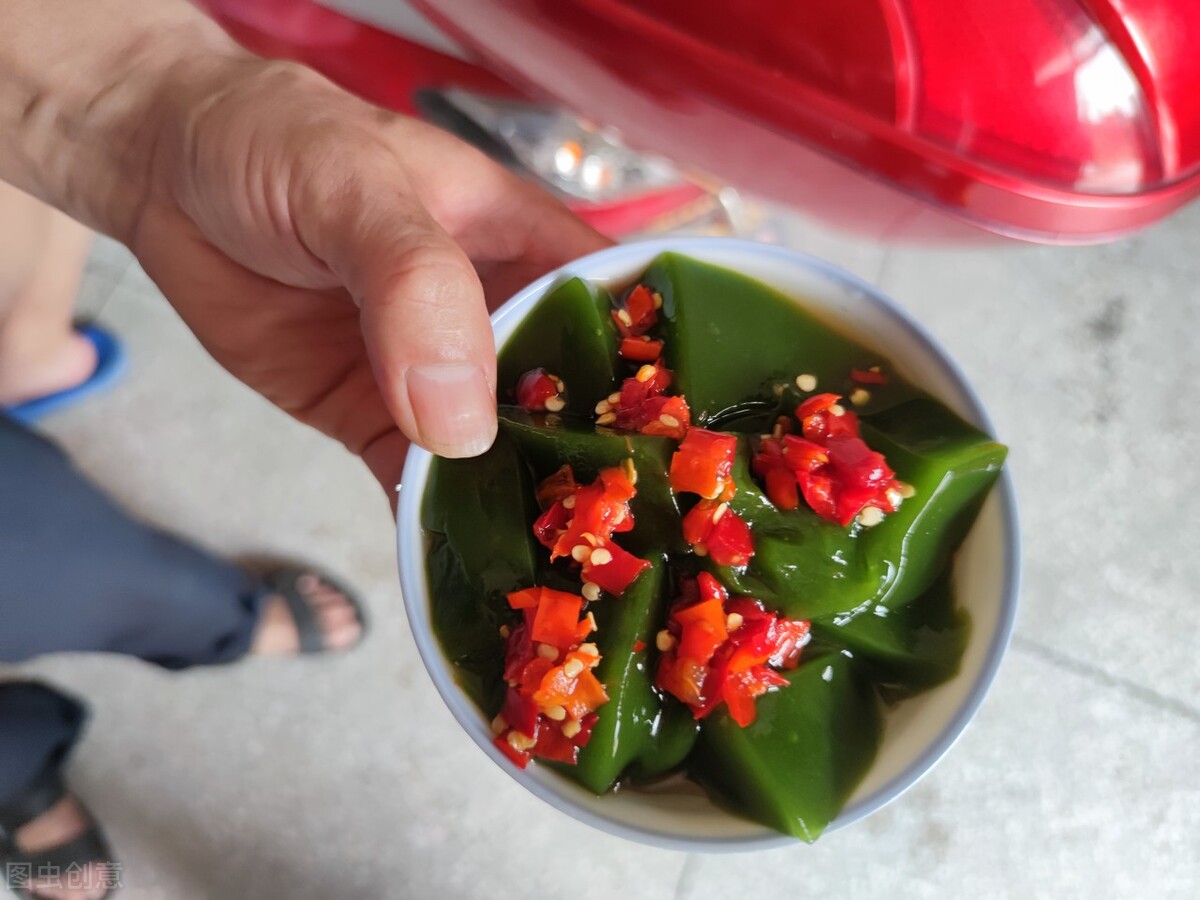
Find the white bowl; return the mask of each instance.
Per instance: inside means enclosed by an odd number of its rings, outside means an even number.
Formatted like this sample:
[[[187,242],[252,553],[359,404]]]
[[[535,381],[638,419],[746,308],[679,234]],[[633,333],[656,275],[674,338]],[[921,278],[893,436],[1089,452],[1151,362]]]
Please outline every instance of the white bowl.
[[[994,433],[984,409],[956,366],[925,331],[890,300],[869,285],[834,266],[792,250],[734,239],[679,237],[621,245],[584,257],[544,276],[516,294],[491,317],[499,347],[538,301],[562,280],[574,276],[620,286],[640,275],[660,252],[673,251],[744,273],[802,301],[865,343],[883,351],[902,374],[988,433]],[[456,684],[454,672],[433,634],[420,510],[432,458],[428,452],[413,448],[406,459],[397,512],[399,563],[405,604],[418,650],[437,688],[457,720],[482,750],[523,786],[559,810],[614,835],[675,850],[708,852],[762,849],[794,844],[797,840],[722,810],[696,790],[656,792],[628,791],[599,797],[536,762],[520,771],[493,745],[489,722]],[[1016,613],[1020,562],[1014,493],[1006,471],[991,494],[954,562],[953,580],[959,602],[970,615],[971,627],[959,674],[949,682],[905,702],[888,713],[882,746],[871,768],[829,830],[848,825],[876,811],[916,783],[952,745],[979,708],[1007,646]]]

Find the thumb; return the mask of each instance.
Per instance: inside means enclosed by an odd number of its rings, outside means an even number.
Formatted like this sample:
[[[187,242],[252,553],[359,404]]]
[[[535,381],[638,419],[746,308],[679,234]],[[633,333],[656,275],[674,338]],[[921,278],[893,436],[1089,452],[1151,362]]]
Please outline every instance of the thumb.
[[[352,228],[338,228],[322,256],[359,304],[363,337],[380,393],[400,429],[414,442],[441,456],[464,457],[485,453],[495,439],[497,427],[495,391],[496,365],[494,340],[487,314],[482,286],[468,257],[423,208],[393,194],[373,201],[375,212],[358,210]]]

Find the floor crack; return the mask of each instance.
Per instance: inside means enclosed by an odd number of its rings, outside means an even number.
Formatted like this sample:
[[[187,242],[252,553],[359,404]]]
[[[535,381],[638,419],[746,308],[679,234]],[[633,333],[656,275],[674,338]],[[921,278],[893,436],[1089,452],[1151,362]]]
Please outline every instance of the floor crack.
[[[1065,669],[1086,679],[1098,682],[1121,691],[1135,699],[1166,712],[1182,717],[1200,725],[1200,711],[1179,700],[1164,695],[1131,680],[1112,675],[1100,668],[1073,658],[1051,647],[1020,635],[1014,635],[1011,644],[1014,650],[1028,654],[1059,668]]]

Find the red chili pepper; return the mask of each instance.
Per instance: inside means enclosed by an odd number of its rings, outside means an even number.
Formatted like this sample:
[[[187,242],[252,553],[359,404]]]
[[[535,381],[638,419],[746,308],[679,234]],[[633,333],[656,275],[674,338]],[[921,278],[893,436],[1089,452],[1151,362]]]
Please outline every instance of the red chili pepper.
[[[536,537],[541,544],[549,549],[553,549],[559,539],[565,531],[572,517],[572,512],[566,508],[561,500],[553,503],[534,523],[533,530]]]
[[[647,285],[637,285],[629,293],[622,304],[611,313],[621,337],[642,336],[657,323],[657,308],[662,304]]]
[[[866,370],[858,369],[852,369],[850,373],[851,380],[860,384],[866,384],[883,385],[888,383],[888,378],[884,373],[870,369]]]
[[[636,653],[643,651],[647,646],[644,641],[638,639],[633,646],[633,652]]]
[[[623,358],[632,362],[651,363],[660,357],[664,344],[663,340],[652,340],[644,335],[640,337],[628,337],[622,338],[617,353]]]
[[[576,595],[547,588],[542,588],[542,594],[533,623],[532,638],[537,643],[549,644],[561,650],[565,650],[576,643],[575,636],[583,604],[583,598]]]
[[[709,555],[716,564],[727,566],[746,566],[755,553],[751,531],[747,523],[729,508],[727,503],[705,500],[697,504],[685,515],[682,523],[684,539],[701,553]]]
[[[522,693],[511,685],[507,690],[501,714],[510,727],[531,738],[536,736],[539,710],[532,698]]]
[[[575,480],[571,465],[565,465],[540,483],[536,490],[536,496],[540,510],[546,511],[555,503],[575,494],[579,487]]]
[[[536,757],[572,765],[577,764],[579,746],[563,735],[561,729],[547,722],[539,730],[538,739],[531,752]]]
[[[640,412],[643,423],[637,430],[642,434],[668,437],[678,440],[683,440],[690,426],[690,410],[683,396],[663,397],[659,396],[650,398],[642,406]]]
[[[598,714],[592,713],[579,720],[580,729],[575,736],[570,739],[576,746],[581,748],[586,747],[589,742],[598,719]]]
[[[737,439],[734,435],[715,432],[699,428],[691,428],[672,457],[669,476],[671,487],[677,492],[695,493],[706,499],[729,499],[736,488],[732,476],[732,469],[737,448]]]
[[[544,369],[536,368],[523,374],[519,379],[516,390],[518,404],[524,409],[536,412],[561,411],[566,405],[561,396],[564,388],[561,380]]]
[[[494,745],[500,749],[518,768],[525,769],[531,757],[528,751],[519,751],[512,747],[507,738],[507,732],[498,736],[493,741]]]
[[[583,579],[594,583],[607,593],[619,597],[641,572],[651,567],[650,562],[637,557],[610,541],[598,546],[583,564],[582,569]],[[603,550],[608,556],[608,561],[600,564],[593,562],[597,555],[595,550]]]
[[[781,509],[794,509],[798,505],[797,486],[808,506],[819,516],[846,526],[869,505],[885,513],[894,512],[898,505],[900,484],[882,454],[870,449],[860,437],[857,416],[841,407],[836,394],[819,394],[797,406],[796,415],[801,423],[803,437],[786,433],[780,438],[763,437],[752,461],[753,471],[762,478],[768,498]]]
[[[552,549],[551,560],[570,555],[578,547],[586,547],[588,551],[606,542],[616,530],[632,527],[632,515],[628,503],[636,494],[636,490],[624,468],[610,468],[602,471],[596,481],[575,493],[570,522],[559,536]],[[591,535],[592,541],[584,536]]]
[[[748,597],[729,600],[723,587],[709,573],[703,573],[693,582],[685,582],[681,587],[682,598],[672,609],[667,627],[677,642],[661,656],[655,686],[688,704],[697,720],[705,717],[724,701],[732,718],[743,727],[755,721],[755,699],[771,688],[785,684],[786,680],[769,666],[794,666],[808,635],[808,622],[784,619],[765,610],[759,602]]]

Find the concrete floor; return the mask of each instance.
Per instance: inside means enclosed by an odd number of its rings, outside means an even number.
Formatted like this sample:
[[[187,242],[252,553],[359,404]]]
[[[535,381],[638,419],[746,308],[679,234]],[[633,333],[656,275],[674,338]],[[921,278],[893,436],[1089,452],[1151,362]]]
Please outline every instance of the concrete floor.
[[[101,241],[92,257],[82,304],[128,341],[133,371],[117,391],[45,424],[86,470],[138,515],[171,527],[224,554],[271,551],[308,558],[352,578],[369,599],[375,629],[362,649],[338,659],[262,661],[172,675],[133,661],[99,656],[41,659],[27,669],[89,699],[95,716],[70,770],[73,783],[103,822],[121,856],[127,898],[492,898],[545,897],[713,900],[755,896],[920,897],[1195,897],[1200,883],[1200,714],[1198,517],[1199,355],[1200,209],[1199,205],[1143,235],[1112,246],[1079,250],[1006,246],[967,253],[896,250],[826,235],[813,224],[790,219],[784,239],[875,282],[918,316],[965,367],[1010,446],[1022,517],[1026,565],[1022,609],[1012,649],[978,718],[949,756],[908,795],[863,823],[806,846],[745,857],[684,856],[611,839],[552,811],[485,760],[444,709],[417,658],[402,611],[387,504],[362,467],[332,443],[290,422],[214,366],[122,248]]]

